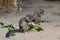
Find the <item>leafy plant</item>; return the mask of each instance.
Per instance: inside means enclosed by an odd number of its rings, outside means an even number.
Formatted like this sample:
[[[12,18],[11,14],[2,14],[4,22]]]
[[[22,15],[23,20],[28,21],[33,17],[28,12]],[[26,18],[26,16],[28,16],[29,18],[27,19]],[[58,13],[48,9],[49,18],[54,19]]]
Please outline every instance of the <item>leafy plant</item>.
[[[33,29],[39,32],[39,31],[44,30],[40,27],[33,26],[36,24],[33,25],[31,22],[28,26],[29,26],[29,30],[32,30]]]
[[[10,31],[11,31],[15,29],[15,28],[12,24],[8,24],[6,25],[2,22],[0,22],[0,24],[2,27],[0,28],[7,28],[9,32]],[[9,35],[11,36],[15,36],[15,34],[13,32]]]
[[[11,24],[12,25],[8,25],[8,30],[10,31],[15,29],[13,25]]]
[[[28,26],[30,30],[34,28],[34,25],[30,24]]]
[[[40,28],[36,28],[34,29],[38,31],[38,32],[44,29]]]
[[[39,24],[45,22],[49,23],[48,22],[50,21],[41,20],[37,22],[35,22],[35,24]]]
[[[0,22],[0,25],[3,26],[5,24],[2,22]]]
[[[50,21],[42,20],[39,22],[48,22]]]
[[[40,24],[40,20],[39,22],[35,22],[35,24]]]

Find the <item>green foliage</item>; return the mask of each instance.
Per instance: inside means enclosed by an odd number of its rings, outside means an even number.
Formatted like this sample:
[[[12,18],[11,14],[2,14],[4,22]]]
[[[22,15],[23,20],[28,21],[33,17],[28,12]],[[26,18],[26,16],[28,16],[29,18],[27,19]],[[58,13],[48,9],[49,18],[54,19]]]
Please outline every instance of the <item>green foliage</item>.
[[[28,26],[30,30],[34,28],[34,25],[30,24]]]
[[[28,25],[30,30],[34,29],[35,30],[39,32],[39,31],[44,30],[40,27],[38,28],[37,26],[37,28],[32,24],[30,24]],[[37,22],[34,23],[40,25],[40,23],[48,22],[47,23],[50,21],[41,20]]]
[[[13,25],[11,24],[12,25],[8,25],[8,30],[10,31],[15,29]]]
[[[28,27],[29,25],[29,30],[32,30],[33,29],[39,32],[39,31],[43,30],[43,29],[39,27],[39,28],[34,26],[33,24],[29,24]]]
[[[44,23],[42,22],[47,22],[48,23],[50,21],[43,20],[39,21],[41,22]]]
[[[37,22],[34,23],[37,24],[38,24],[46,22],[48,23],[50,21],[41,20]]]
[[[4,25],[0,28],[8,28],[8,26],[6,25]]]
[[[0,22],[1,27],[3,25],[5,24],[2,22]]]
[[[8,28],[8,31],[16,29],[15,28],[12,24],[8,25],[10,24],[6,25],[2,25],[1,29],[2,28]]]
[[[0,24],[2,27],[0,28],[7,28],[9,32],[10,31],[11,31],[15,29],[15,28],[12,24],[8,24],[6,25],[2,22],[0,22]],[[15,36],[15,34],[13,32],[9,35],[11,36]]]
[[[34,29],[38,31],[38,32],[44,29],[40,28],[36,28]]]
[[[36,22],[34,23],[36,24],[40,24],[40,21]]]

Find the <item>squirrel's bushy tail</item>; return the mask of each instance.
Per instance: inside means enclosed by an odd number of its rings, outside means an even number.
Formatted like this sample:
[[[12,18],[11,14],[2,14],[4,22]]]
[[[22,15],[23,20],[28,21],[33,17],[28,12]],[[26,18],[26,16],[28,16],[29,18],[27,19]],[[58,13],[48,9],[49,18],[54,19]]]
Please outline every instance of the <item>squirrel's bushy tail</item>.
[[[9,35],[12,33],[20,32],[20,30],[18,29],[14,29],[16,30],[8,31],[6,35],[7,38],[11,36]]]

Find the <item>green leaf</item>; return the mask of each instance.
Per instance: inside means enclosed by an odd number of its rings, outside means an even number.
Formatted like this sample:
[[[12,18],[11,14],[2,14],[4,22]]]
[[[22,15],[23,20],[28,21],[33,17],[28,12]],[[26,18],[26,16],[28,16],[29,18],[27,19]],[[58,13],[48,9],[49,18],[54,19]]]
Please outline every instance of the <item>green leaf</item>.
[[[0,22],[0,25],[3,26],[5,24],[2,22]]]
[[[0,28],[9,28],[7,27],[9,26],[5,25]]]
[[[35,24],[39,24],[45,22],[49,23],[48,22],[50,21],[41,20],[37,22],[35,22]]]
[[[4,25],[3,21],[2,23],[1,21],[0,24],[2,27],[0,28],[7,28],[9,32],[10,31],[15,30],[15,27],[11,24]],[[10,36],[14,36],[16,35],[12,32],[11,34],[10,32]]]
[[[15,29],[15,28],[11,23],[10,25],[7,26],[11,28],[14,29]]]
[[[30,30],[34,28],[34,25],[30,24],[28,25]]]
[[[8,31],[14,30],[14,28],[10,27],[8,27]]]
[[[42,20],[39,22],[48,22],[50,21]]]
[[[36,28],[34,29],[38,31],[38,32],[42,30],[42,28]]]
[[[35,22],[35,24],[40,24],[40,22]]]

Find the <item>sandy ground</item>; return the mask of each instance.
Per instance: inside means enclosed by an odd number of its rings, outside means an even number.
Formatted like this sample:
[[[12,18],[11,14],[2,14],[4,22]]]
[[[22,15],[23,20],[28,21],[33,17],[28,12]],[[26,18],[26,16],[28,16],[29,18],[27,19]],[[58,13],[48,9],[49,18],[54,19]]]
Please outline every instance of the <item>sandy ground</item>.
[[[16,36],[11,36],[10,38],[6,38],[5,36],[7,32],[7,29],[3,28],[0,28],[0,40],[60,40],[60,2],[55,1],[57,2],[49,2],[43,1],[39,0],[41,1],[35,1],[31,6],[33,7],[29,8],[25,8],[20,12],[22,13],[17,13],[15,10],[13,13],[13,11],[9,13],[0,12],[0,21],[1,21],[7,24],[13,24],[16,28],[20,28],[18,27],[18,23],[20,19],[21,18],[28,14],[33,14],[34,12],[32,11],[40,8],[44,9],[45,12],[43,13],[46,15],[42,16],[43,21],[44,20],[51,21],[48,23],[41,23],[41,25],[44,29],[44,31],[36,32],[37,31],[32,32],[34,31],[23,33],[16,33]]]

